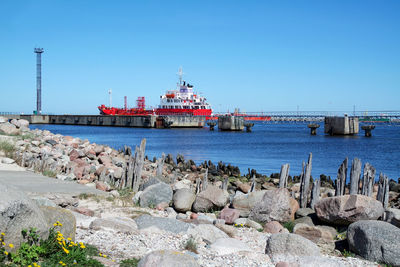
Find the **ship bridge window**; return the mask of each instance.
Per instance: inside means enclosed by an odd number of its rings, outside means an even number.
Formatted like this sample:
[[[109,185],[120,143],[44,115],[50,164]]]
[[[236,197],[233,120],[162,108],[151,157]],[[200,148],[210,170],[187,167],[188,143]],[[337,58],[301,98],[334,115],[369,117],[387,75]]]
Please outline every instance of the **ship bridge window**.
[[[201,109],[205,109],[205,106],[201,106]]]

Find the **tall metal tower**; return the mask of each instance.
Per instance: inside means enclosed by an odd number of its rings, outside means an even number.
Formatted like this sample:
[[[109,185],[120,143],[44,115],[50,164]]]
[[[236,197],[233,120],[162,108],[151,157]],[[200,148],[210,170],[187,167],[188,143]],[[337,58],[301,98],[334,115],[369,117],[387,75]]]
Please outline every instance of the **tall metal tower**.
[[[36,114],[40,114],[42,113],[41,102],[42,104],[41,97],[41,55],[44,51],[43,48],[34,48],[34,53],[36,53],[37,59],[36,61],[37,73],[36,79],[37,83],[37,103]]]

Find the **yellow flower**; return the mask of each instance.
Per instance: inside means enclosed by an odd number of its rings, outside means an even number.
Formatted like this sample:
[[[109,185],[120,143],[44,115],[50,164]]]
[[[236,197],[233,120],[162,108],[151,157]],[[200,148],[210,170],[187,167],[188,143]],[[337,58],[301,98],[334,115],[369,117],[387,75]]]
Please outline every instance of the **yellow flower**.
[[[108,256],[103,254],[103,257],[106,258],[108,258],[106,257]]]
[[[11,248],[15,247],[14,246],[14,245],[10,243],[9,246]]]
[[[243,224],[239,225],[242,227],[243,227]]]
[[[5,246],[6,245],[5,242],[2,242],[2,245]]]
[[[100,258],[102,255],[102,253],[99,253]]]
[[[33,267],[30,265],[28,265],[28,267]]]
[[[61,261],[59,261],[59,264],[63,264],[63,262]]]
[[[3,252],[5,253],[3,254],[8,255],[8,252],[6,251]]]
[[[5,236],[5,233],[3,232],[0,233],[2,234],[0,235]]]
[[[83,244],[79,247],[83,249],[86,248]]]
[[[69,237],[69,238],[66,239],[69,241],[71,241],[73,239]]]
[[[69,250],[64,247],[63,248],[64,252],[67,254],[69,254]]]

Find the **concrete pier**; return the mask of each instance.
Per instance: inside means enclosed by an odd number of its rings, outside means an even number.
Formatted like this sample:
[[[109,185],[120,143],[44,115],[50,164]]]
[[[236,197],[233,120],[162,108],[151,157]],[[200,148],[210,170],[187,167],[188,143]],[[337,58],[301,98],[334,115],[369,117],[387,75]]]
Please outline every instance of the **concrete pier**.
[[[217,123],[215,122],[208,122],[207,124],[209,127],[210,131],[214,131],[214,127],[215,127]]]
[[[374,128],[375,130],[375,125],[364,125],[361,127],[365,132],[365,137],[371,137],[372,135],[372,133],[371,133]]]
[[[359,130],[359,121],[357,117],[353,117],[345,116],[341,117],[337,116],[334,116],[330,117],[325,117],[324,132],[325,133],[331,135],[351,135],[358,134]]]
[[[228,115],[224,116],[219,116],[218,119],[218,128],[223,131],[242,131],[244,128],[244,118],[242,117],[240,117]]]
[[[176,115],[170,116],[159,116],[155,115],[141,116],[116,116],[94,115],[13,115],[12,117],[6,116],[7,118],[11,119],[15,118],[28,120],[32,124],[49,124],[72,125],[99,126],[131,127],[146,128],[202,128],[205,124],[205,116],[180,116]]]
[[[311,130],[310,134],[312,135],[316,135],[317,131],[317,128],[321,127],[319,126],[321,125],[317,124],[313,123],[315,124],[308,124],[308,128],[312,129]]]

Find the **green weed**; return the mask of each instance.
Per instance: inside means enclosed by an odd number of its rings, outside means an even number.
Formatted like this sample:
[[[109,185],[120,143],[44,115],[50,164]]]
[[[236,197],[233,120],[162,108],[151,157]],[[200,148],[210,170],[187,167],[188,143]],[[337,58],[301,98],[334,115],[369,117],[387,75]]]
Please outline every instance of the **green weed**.
[[[295,224],[293,221],[287,221],[289,222],[285,222],[283,225],[284,228],[288,229],[289,232],[292,233],[294,228]]]

